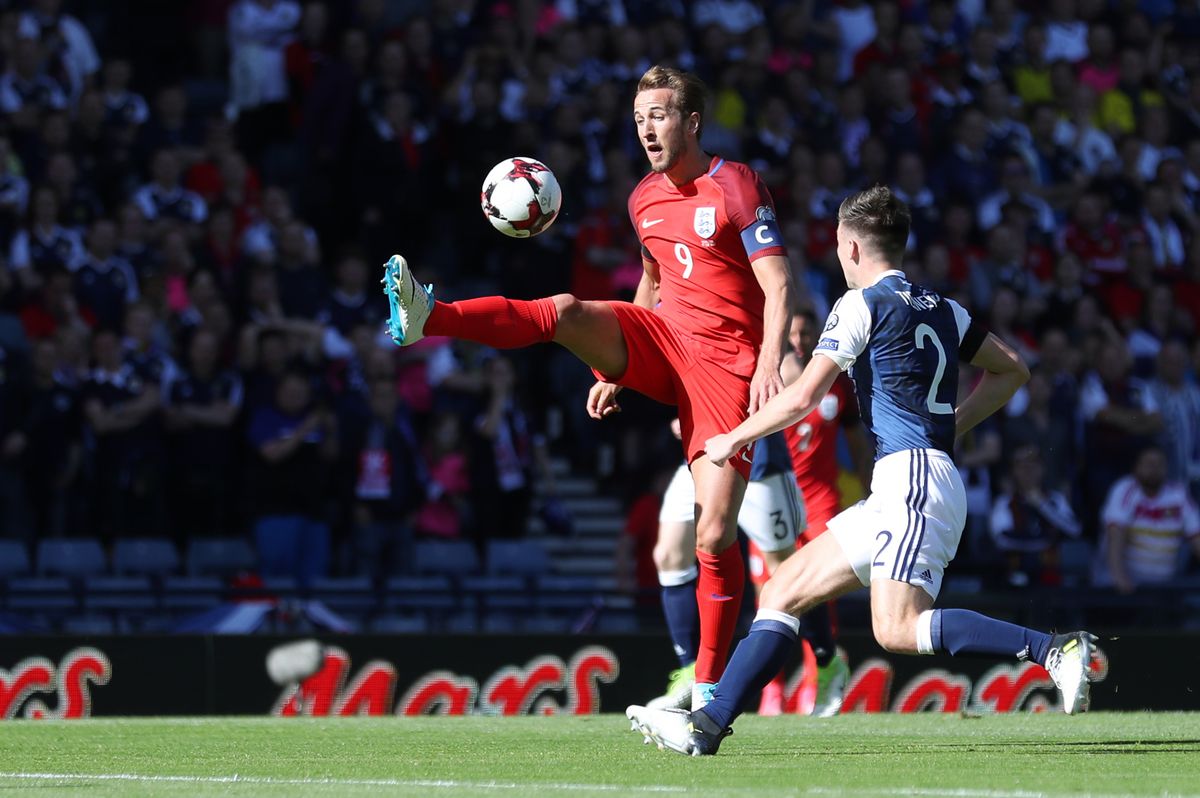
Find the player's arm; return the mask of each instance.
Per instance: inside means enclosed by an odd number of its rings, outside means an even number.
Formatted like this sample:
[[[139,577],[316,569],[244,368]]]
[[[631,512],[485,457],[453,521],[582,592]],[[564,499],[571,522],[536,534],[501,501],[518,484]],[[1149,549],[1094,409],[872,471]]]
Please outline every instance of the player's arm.
[[[789,386],[798,380],[803,372],[803,364],[798,354],[792,352],[787,354],[784,358],[780,368],[780,373],[785,386]]]
[[[791,316],[790,310],[793,302],[792,278],[787,258],[782,255],[764,255],[752,261],[753,270],[765,297],[763,313],[764,335],[755,373],[752,379],[749,411],[753,413],[774,396],[782,392],[784,385],[780,372]]]
[[[960,347],[960,352],[969,356],[969,362],[985,372],[973,391],[955,410],[956,435],[961,436],[1006,404],[1020,387],[1028,381],[1030,374],[1027,366],[1016,352],[992,333],[983,333],[980,328],[972,327],[966,334]],[[983,339],[977,343],[976,337]],[[977,346],[974,352],[969,351]]]
[[[799,379],[775,396],[732,431],[709,439],[706,444],[706,454],[716,465],[721,465],[731,456],[755,440],[788,427],[808,415],[829,391],[841,371],[841,366],[831,358],[814,356],[804,370]]]
[[[643,257],[643,272],[632,303],[650,309],[655,308],[659,301],[660,272],[657,262]]]

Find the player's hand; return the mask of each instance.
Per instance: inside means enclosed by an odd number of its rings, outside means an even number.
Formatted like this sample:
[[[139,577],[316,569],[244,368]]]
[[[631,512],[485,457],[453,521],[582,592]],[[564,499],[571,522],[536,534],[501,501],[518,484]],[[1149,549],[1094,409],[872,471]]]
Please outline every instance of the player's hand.
[[[732,438],[729,434],[721,434],[708,439],[705,445],[705,454],[714,465],[721,466],[734,454],[734,442]]]
[[[748,413],[753,414],[784,389],[783,379],[778,368],[760,364],[753,375],[750,387],[750,400],[748,408]]]
[[[622,410],[616,400],[616,395],[621,391],[621,385],[599,381],[589,391],[587,406],[588,415],[598,421]]]
[[[674,437],[678,440],[682,440],[681,422],[680,422],[679,418],[674,418],[670,423],[669,428]]]

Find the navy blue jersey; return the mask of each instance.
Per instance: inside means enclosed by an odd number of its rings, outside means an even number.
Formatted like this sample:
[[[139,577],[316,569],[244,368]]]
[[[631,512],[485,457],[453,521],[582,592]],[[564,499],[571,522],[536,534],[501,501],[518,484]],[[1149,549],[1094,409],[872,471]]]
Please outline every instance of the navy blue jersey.
[[[767,436],[761,439],[755,444],[751,469],[749,475],[749,481],[758,481],[777,473],[792,473],[792,463],[786,439],[784,433],[780,431]]]
[[[952,455],[955,436],[954,408],[958,387],[959,347],[970,323],[970,316],[958,303],[908,281],[901,271],[886,271],[871,287],[848,291],[834,306],[813,354],[829,356],[853,378],[862,418],[877,439],[876,459],[907,449],[936,449]]]

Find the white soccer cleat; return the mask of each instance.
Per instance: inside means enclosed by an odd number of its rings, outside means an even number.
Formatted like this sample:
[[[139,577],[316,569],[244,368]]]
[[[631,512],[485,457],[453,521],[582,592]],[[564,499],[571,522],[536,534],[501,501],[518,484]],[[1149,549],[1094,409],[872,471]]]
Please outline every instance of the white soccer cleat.
[[[701,709],[712,701],[717,684],[694,682],[691,691],[691,703],[690,708],[693,712]]]
[[[405,259],[399,255],[393,255],[384,266],[383,289],[389,301],[390,311],[387,326],[388,332],[394,343],[399,346],[411,345],[424,337],[423,327],[434,306],[433,285],[424,286],[416,281]]]
[[[654,709],[637,705],[632,705],[627,708],[626,715],[633,725],[635,730],[643,734],[645,743],[655,742],[660,750],[668,749],[687,755],[692,755],[691,743],[690,716],[688,712],[676,709]]]
[[[817,677],[817,690],[810,716],[825,718],[836,716],[841,710],[849,680],[850,672],[848,665],[840,655],[836,655],[824,668],[818,668]]]
[[[1064,712],[1069,715],[1087,712],[1090,702],[1090,684],[1103,678],[1089,672],[1093,658],[1095,635],[1081,631],[1068,634],[1055,635],[1052,640],[1045,667],[1062,696]]]
[[[664,694],[653,699],[647,703],[646,707],[650,709],[689,709],[692,704],[692,693],[694,684],[695,662],[687,666],[674,670],[670,673],[668,687]]]

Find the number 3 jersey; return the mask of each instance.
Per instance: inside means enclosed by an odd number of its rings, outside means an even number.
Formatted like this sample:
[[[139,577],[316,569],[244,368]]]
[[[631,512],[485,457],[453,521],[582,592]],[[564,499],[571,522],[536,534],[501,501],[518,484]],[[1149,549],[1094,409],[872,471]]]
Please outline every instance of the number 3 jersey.
[[[955,436],[954,406],[957,398],[960,349],[964,360],[973,356],[981,341],[981,330],[972,326],[968,312],[954,301],[908,281],[900,270],[885,271],[870,287],[850,290],[835,304],[813,353],[833,359],[853,379],[862,419],[876,437],[876,461],[895,452],[913,449],[936,449],[952,455]]]
[[[760,257],[786,254],[769,193],[758,175],[747,165],[714,157],[707,172],[686,185],[676,186],[664,174],[650,173],[636,186],[628,202],[629,215],[641,242],[643,257],[657,266],[660,282],[660,316],[671,321],[682,332],[729,354],[735,370],[750,373],[762,341],[764,297],[751,264]]]

